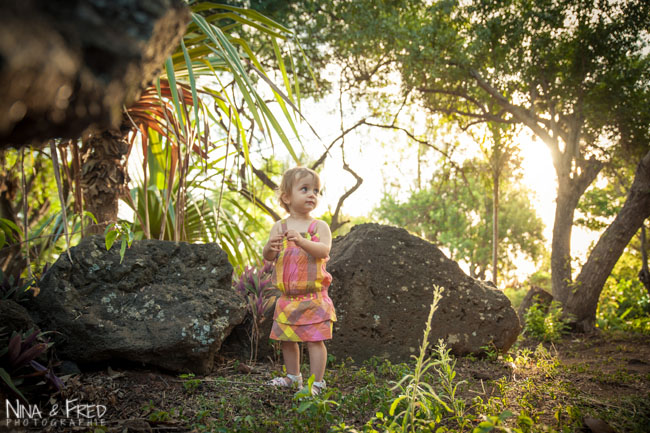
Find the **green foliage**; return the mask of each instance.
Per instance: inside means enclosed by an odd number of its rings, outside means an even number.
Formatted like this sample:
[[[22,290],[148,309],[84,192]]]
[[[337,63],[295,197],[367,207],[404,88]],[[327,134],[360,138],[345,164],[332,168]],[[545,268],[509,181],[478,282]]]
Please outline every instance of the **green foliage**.
[[[183,386],[186,392],[190,393],[194,393],[198,389],[201,384],[201,380],[195,377],[194,373],[190,373],[186,374],[180,374],[178,378],[183,379]]]
[[[330,398],[334,394],[334,390],[328,390],[314,397],[311,394],[312,387],[316,377],[312,374],[307,381],[307,386],[295,394],[292,409],[297,413],[297,419],[296,421],[311,425],[317,431],[321,431],[325,429],[335,421],[335,417],[331,409],[340,404]]]
[[[399,432],[432,431],[436,424],[447,413],[459,415],[456,411],[462,412],[463,406],[455,407],[454,402],[455,386],[453,386],[453,367],[449,368],[449,359],[446,347],[441,340],[436,348],[441,359],[433,360],[427,356],[427,351],[432,318],[440,300],[444,289],[434,286],[434,295],[420,348],[419,356],[415,357],[415,365],[413,373],[405,374],[392,390],[399,390],[399,396],[392,401],[387,414],[378,412],[374,418],[368,422],[368,426],[380,428],[384,431]],[[425,376],[429,370],[437,371],[447,379],[447,383],[452,389],[445,389],[452,392],[448,395],[449,401],[443,400],[433,386],[425,380]],[[436,368],[443,363],[443,369]]]
[[[0,218],[0,249],[4,247],[6,244],[16,242],[20,239],[21,231],[19,227],[12,221],[8,219],[4,218]]]
[[[4,244],[0,249],[0,256],[9,265],[3,268],[11,275],[16,277],[42,273],[43,267],[55,260],[66,247],[64,236],[65,224],[74,244],[81,238],[81,229],[95,218],[89,212],[81,212],[64,221],[55,183],[49,151],[45,149],[25,149],[23,159],[19,150],[9,148],[0,152],[0,189],[6,189],[9,200],[5,202],[0,211],[0,240],[4,239]],[[73,215],[73,206],[68,195],[65,203],[68,215]],[[29,185],[26,198],[21,187],[23,172],[25,176],[25,184]],[[27,269],[28,257],[31,274]],[[27,222],[23,219],[27,211]],[[25,237],[25,223],[27,232]]]
[[[106,250],[110,250],[114,242],[119,238],[121,242],[119,254],[120,254],[120,263],[122,263],[126,249],[126,248],[131,246],[135,236],[132,230],[132,224],[121,221],[116,223],[112,223],[107,226],[104,233]]]
[[[650,334],[650,295],[636,275],[641,267],[640,257],[627,251],[620,257],[601,294],[597,312],[597,326],[602,329],[633,331]]]
[[[498,360],[500,353],[498,349],[492,341],[491,343],[483,346],[481,346],[481,348],[487,359],[489,361],[493,362]]]
[[[439,345],[426,355],[418,368],[419,356],[410,363],[394,364],[384,359],[372,358],[358,366],[349,358],[327,368],[326,379],[330,387],[320,396],[311,397],[308,392],[295,399],[292,391],[280,391],[261,384],[259,375],[241,374],[229,377],[216,377],[202,381],[201,392],[184,393],[183,404],[176,399],[159,400],[161,407],[151,403],[143,408],[143,417],[166,420],[180,428],[219,432],[246,432],[279,431],[291,433],[342,432],[352,433],[411,432],[411,426],[402,427],[402,419],[395,418],[409,408],[408,387],[415,384],[418,369],[421,379],[414,412],[416,431],[448,433],[494,432],[531,433],[574,432],[584,427],[583,416],[592,416],[605,420],[618,431],[644,432],[646,428],[649,405],[645,394],[630,396],[613,395],[609,398],[592,395],[590,385],[576,389],[576,383],[584,384],[594,382],[610,386],[615,384],[631,389],[646,383],[641,375],[628,370],[624,363],[615,371],[602,371],[586,364],[564,364],[554,349],[562,347],[541,343],[531,346],[531,339],[519,342],[527,347],[513,349],[497,361],[454,359],[444,345]],[[492,375],[491,379],[475,379],[472,374],[485,369]],[[452,411],[448,411],[437,399],[427,396],[428,386]],[[423,366],[432,361],[432,366],[426,373]],[[586,346],[574,342],[574,348]]]
[[[542,341],[554,342],[560,340],[568,331],[570,322],[569,318],[563,317],[563,313],[561,305],[558,301],[552,301],[548,308],[536,302],[528,310],[525,315],[525,321],[524,332],[532,337]]]
[[[279,50],[292,43],[292,31],[252,10],[206,2],[191,2],[192,18],[183,39],[172,56],[166,61],[164,73],[153,85],[143,91],[140,99],[126,109],[125,120],[133,129],[122,138],[132,147],[137,141],[144,151],[143,171],[146,179],[125,201],[135,212],[137,221],[130,230],[122,229],[108,233],[107,247],[118,238],[123,239],[121,257],[132,239],[153,238],[220,243],[236,268],[242,269],[245,264],[259,257],[259,247],[244,227],[261,218],[249,215],[237,193],[226,197],[215,193],[236,173],[246,180],[250,175],[250,138],[260,136],[271,142],[278,138],[291,154],[296,156],[285,129],[296,133],[293,114],[298,114],[296,104],[299,100],[298,85],[294,86],[284,65],[285,57]],[[29,199],[18,196],[16,203],[27,201],[36,205],[28,210],[29,230],[44,221],[12,255],[19,256],[20,250],[37,252],[36,267],[54,259],[67,247],[56,243],[65,229],[72,234],[71,245],[79,241],[83,225],[80,180],[84,176],[74,155],[78,155],[78,143],[60,143],[59,148],[62,171],[66,177],[61,200],[71,220],[63,222],[56,206],[59,202],[47,150],[29,154],[24,160],[11,151],[2,164],[4,186],[15,192],[21,170],[28,174]],[[271,43],[278,48],[277,55],[262,64],[249,44],[240,34],[243,28],[254,29],[256,43]],[[21,233],[13,226],[22,208],[17,206],[10,215],[0,214],[0,244],[6,246],[14,232]],[[267,65],[275,66],[287,88],[283,90],[272,82],[266,71]],[[262,87],[270,91],[271,99],[282,109],[285,125],[280,125],[280,119],[269,107],[268,95],[261,96]],[[202,182],[210,183],[200,191],[189,189]],[[113,221],[114,227],[132,222]],[[5,169],[13,170],[12,177],[4,175]],[[220,137],[210,138],[211,131],[215,131]],[[229,199],[232,203],[231,210],[224,205]],[[201,193],[211,187],[209,197]],[[223,164],[219,171],[215,163]],[[217,174],[207,174],[211,168]],[[209,162],[205,159],[218,154]]]
[[[398,115],[410,107],[426,114],[438,133],[444,131],[446,121],[468,131],[480,123],[521,125],[539,139],[535,146],[547,145],[552,151],[559,189],[570,193],[576,201],[601,168],[597,161],[606,161],[623,149],[630,150],[630,161],[638,161],[639,152],[645,153],[650,139],[650,92],[647,84],[650,80],[650,51],[647,30],[650,26],[650,4],[639,0],[608,1],[586,0],[577,2],[457,1],[400,0],[385,2],[359,0],[352,2],[327,2],[314,8],[312,1],[296,2],[311,12],[310,16],[342,70],[340,81],[349,84],[356,97],[370,99],[374,115],[413,132],[412,123]],[[565,296],[571,279],[570,266],[561,265],[569,252],[555,250],[554,265],[559,290]],[[446,145],[439,135],[426,130],[426,139],[444,152]],[[557,233],[568,233],[573,222],[568,216],[557,220]],[[601,287],[577,286],[578,291],[599,291]],[[473,253],[485,251],[484,244],[476,244]],[[406,109],[399,105],[385,102],[402,100]],[[400,89],[402,98],[395,98],[395,87]],[[540,181],[554,181],[550,172],[549,177]],[[451,211],[461,213],[452,206]]]
[[[508,287],[504,288],[503,292],[510,301],[514,310],[518,309],[522,302],[528,290],[527,286],[523,286],[519,287]]]
[[[37,293],[38,289],[36,286],[37,282],[36,279],[20,278],[16,279],[12,276],[7,276],[0,268],[0,300],[11,300],[18,303],[24,302],[29,299],[30,291],[33,293]]]
[[[577,209],[579,213],[575,220],[575,224],[594,231],[602,231],[607,227],[622,208],[628,194],[634,175],[634,169],[638,160],[642,157],[644,152],[620,149],[613,154],[610,162],[601,173],[601,182],[591,186],[580,199]]]

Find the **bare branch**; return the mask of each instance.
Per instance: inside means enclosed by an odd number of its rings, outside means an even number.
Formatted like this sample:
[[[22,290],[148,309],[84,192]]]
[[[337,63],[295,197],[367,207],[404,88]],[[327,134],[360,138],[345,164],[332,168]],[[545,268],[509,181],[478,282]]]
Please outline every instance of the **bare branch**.
[[[538,124],[543,123],[535,116],[531,115],[530,111],[520,106],[513,104],[508,100],[496,89],[486,82],[480,74],[474,70],[470,70],[470,74],[476,81],[480,88],[484,90],[490,96],[501,106],[509,112],[516,118],[527,126],[546,143],[551,147],[557,147],[557,137],[552,137],[545,128],[543,128]]]
[[[366,124],[366,118],[363,118],[356,123],[352,126],[344,131],[328,145],[325,151],[314,164],[310,167],[314,170],[324,162],[326,157],[331,149],[338,141],[343,139],[348,133],[360,126]]]
[[[363,182],[363,180],[357,173],[353,171],[345,161],[344,150],[343,145],[341,148],[342,152],[343,168],[354,176],[356,181],[355,185],[343,194],[339,199],[333,215],[332,216],[330,228],[332,233],[343,225],[349,222],[349,220],[343,221],[339,221],[340,215],[340,211],[345,200],[359,188]]]
[[[366,125],[386,129],[391,129],[400,131],[406,134],[409,138],[418,143],[424,145],[433,149],[451,161],[451,156],[445,151],[440,149],[434,145],[427,141],[416,137],[412,132],[402,127],[394,125],[390,125],[378,124],[369,122],[364,119],[363,122]]]
[[[421,87],[416,89],[422,93],[427,93],[442,94],[459,97],[466,101],[471,103],[477,107],[482,113],[486,113],[488,111],[483,104],[477,99],[471,96],[464,92],[443,89],[429,88],[423,88]]]

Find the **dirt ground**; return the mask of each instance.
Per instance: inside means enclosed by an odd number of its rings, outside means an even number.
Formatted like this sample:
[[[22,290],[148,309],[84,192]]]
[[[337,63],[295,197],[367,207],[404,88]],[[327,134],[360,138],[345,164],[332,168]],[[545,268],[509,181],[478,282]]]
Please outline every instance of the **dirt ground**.
[[[595,334],[590,336],[572,335],[555,344],[545,344],[538,350],[539,343],[525,340],[509,353],[520,353],[519,360],[458,358],[456,363],[457,381],[467,381],[459,390],[468,401],[480,396],[486,402],[495,396],[523,407],[530,405],[540,414],[536,422],[553,427],[557,425],[558,418],[576,416],[570,408],[577,405],[582,407],[581,417],[589,417],[591,413],[612,414],[610,419],[603,419],[616,431],[640,431],[637,426],[646,420],[650,432],[650,337],[624,334]],[[37,425],[38,414],[25,415],[23,419],[32,418],[25,425],[7,424],[5,407],[0,409],[0,431],[40,431],[49,432],[93,431],[85,424],[52,425],[58,420],[65,422],[62,415],[65,404],[84,419],[101,419],[105,432],[170,432],[191,430],[182,420],[194,417],[199,407],[210,407],[209,400],[228,399],[233,405],[250,404],[252,413],[280,410],[292,404],[290,394],[278,392],[263,385],[280,366],[269,363],[260,363],[250,366],[238,359],[218,359],[213,374],[203,377],[189,378],[141,368],[107,367],[100,370],[64,377],[67,388],[50,400],[36,405],[42,414]],[[337,387],[343,395],[354,390],[355,383],[347,383],[346,374],[336,368],[359,368],[354,367],[334,367],[330,369],[330,387]],[[375,408],[368,408],[345,421],[349,425],[362,425]],[[222,408],[206,415],[213,418],[235,416],[236,408],[231,411]],[[634,417],[634,427],[628,427],[624,417]],[[599,431],[584,426],[575,431]],[[526,352],[531,354],[531,361],[526,361]]]

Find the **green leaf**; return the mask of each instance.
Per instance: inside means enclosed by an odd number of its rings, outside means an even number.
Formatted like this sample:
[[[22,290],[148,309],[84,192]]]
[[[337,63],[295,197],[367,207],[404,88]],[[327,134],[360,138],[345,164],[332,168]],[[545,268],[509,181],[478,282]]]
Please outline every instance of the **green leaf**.
[[[126,240],[123,236],[120,249],[120,263],[122,263],[125,253],[127,245],[127,238]]]
[[[106,250],[110,250],[117,237],[120,233],[116,230],[112,230],[106,234],[105,240]]]
[[[201,2],[192,6],[191,8],[193,12],[199,12],[211,9],[221,9],[236,12],[235,17],[242,15],[247,16],[252,19],[266,25],[266,27],[261,26],[255,27],[268,34],[269,28],[274,28],[284,33],[291,35],[294,33],[290,29],[252,9],[242,8],[218,3],[208,2]]]
[[[472,433],[486,433],[491,431],[495,428],[494,424],[488,421],[482,421],[477,427],[472,430]]]
[[[15,232],[20,234],[22,232],[20,228],[12,221],[8,219],[4,218],[0,218],[0,224],[8,226],[11,230],[15,231]]]
[[[8,387],[18,395],[23,401],[27,402],[27,400],[24,395],[20,392],[14,384],[14,383],[10,375],[5,369],[0,367],[0,378],[6,383]]]
[[[290,83],[286,69],[283,56],[280,51],[280,48],[275,38],[272,38],[272,42],[273,48],[281,73],[286,89],[287,89],[288,97],[292,102],[294,102]]]
[[[84,211],[83,214],[84,217],[88,217],[89,218],[96,224],[98,224],[98,222],[96,218],[92,212],[88,211]]]
[[[394,417],[395,411],[400,402],[407,398],[407,396],[405,395],[401,395],[393,401],[391,405],[389,411],[389,415]]]
[[[313,405],[313,402],[308,400],[306,400],[301,403],[297,410],[299,414],[300,413],[303,413]],[[304,392],[305,396],[308,394],[302,390],[299,392]],[[297,392],[296,397],[300,397],[299,394],[301,393],[298,393]]]
[[[500,422],[502,422],[508,418],[513,416],[513,414],[512,412],[508,410],[504,410],[499,416],[498,418]]]
[[[193,106],[195,116],[195,120],[197,131],[197,135],[201,136],[200,135],[200,123],[198,111],[198,104],[199,100],[196,88],[196,82],[192,65],[192,62],[184,42],[185,41],[181,40],[181,46],[187,68],[190,85],[192,94]]]
[[[176,81],[175,74],[171,57],[168,57],[165,63],[165,67],[169,84],[170,90],[175,108],[176,110],[178,119],[181,126],[181,131],[185,131],[184,120],[184,115],[180,107],[178,92]]]

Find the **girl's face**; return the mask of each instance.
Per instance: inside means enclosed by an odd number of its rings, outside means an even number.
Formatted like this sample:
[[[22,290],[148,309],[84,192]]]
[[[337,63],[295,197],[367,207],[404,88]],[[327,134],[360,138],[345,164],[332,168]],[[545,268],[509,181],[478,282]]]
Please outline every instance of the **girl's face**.
[[[309,174],[296,180],[289,195],[283,194],[282,198],[283,202],[287,205],[291,212],[307,214],[317,207],[320,190],[315,178]]]

